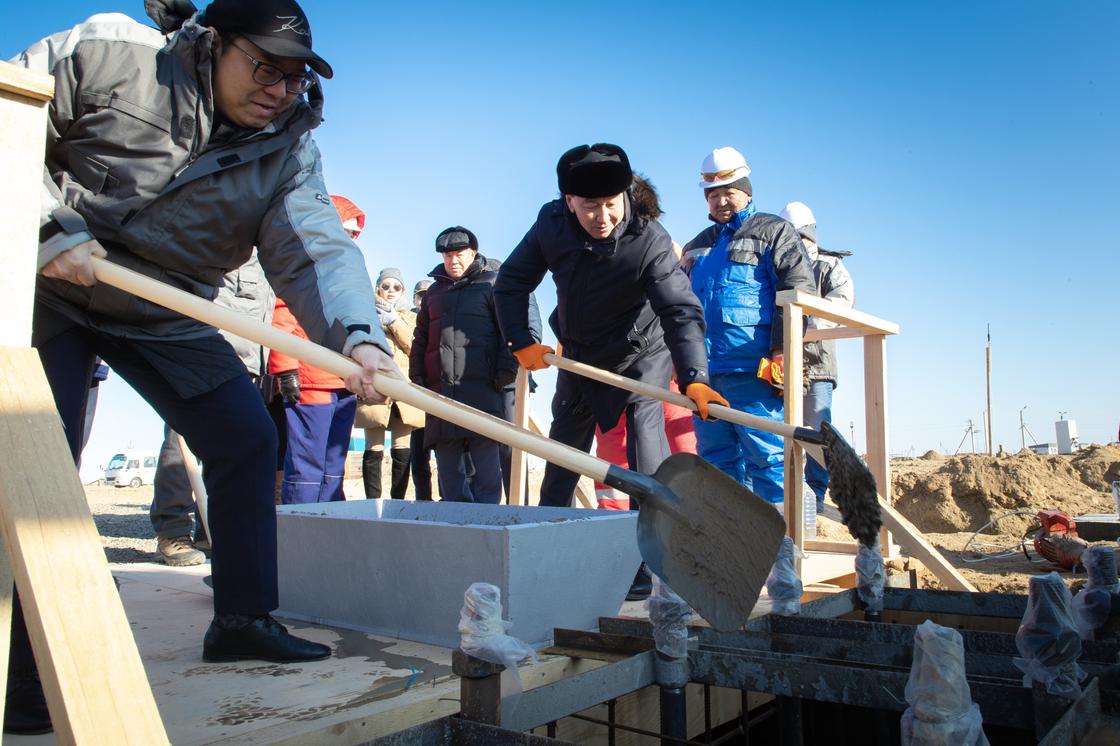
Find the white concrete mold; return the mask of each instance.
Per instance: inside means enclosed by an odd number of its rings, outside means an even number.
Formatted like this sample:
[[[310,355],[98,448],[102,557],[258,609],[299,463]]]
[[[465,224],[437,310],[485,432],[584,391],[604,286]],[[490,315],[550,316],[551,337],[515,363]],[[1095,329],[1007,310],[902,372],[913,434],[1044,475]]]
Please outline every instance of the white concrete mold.
[[[509,633],[537,647],[550,644],[554,628],[595,629],[599,617],[617,614],[641,560],[636,540],[636,512],[434,502],[430,503],[382,499],[278,507],[280,616],[450,647],[458,647],[458,624],[464,591],[474,582],[489,582],[500,588],[505,618],[513,623]]]

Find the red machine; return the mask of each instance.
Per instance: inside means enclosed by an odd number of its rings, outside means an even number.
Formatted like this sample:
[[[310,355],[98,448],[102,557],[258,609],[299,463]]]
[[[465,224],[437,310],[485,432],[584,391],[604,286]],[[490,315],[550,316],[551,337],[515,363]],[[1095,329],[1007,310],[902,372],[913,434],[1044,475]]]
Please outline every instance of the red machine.
[[[1044,510],[1037,513],[1038,523],[1030,527],[1024,535],[1024,539],[1031,538],[1035,551],[1040,555],[1063,570],[1071,571],[1081,564],[1081,555],[1088,544],[1078,536],[1075,520],[1064,511],[1056,510]]]

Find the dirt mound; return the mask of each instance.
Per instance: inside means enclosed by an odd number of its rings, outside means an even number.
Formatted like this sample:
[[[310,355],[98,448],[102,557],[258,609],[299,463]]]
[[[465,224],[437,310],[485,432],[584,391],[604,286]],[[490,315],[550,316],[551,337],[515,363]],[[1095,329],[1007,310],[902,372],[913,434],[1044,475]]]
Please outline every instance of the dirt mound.
[[[920,458],[928,461],[941,460],[945,458],[943,454],[942,454],[936,450],[931,449],[924,453]]]
[[[1071,465],[1080,475],[1082,482],[1091,489],[1111,492],[1111,482],[1120,480],[1120,446],[1114,445],[1094,445],[1080,451],[1071,458]]]
[[[1111,512],[1115,510],[1108,482],[1110,475],[1120,474],[1120,447],[1095,446],[1072,456],[1046,456],[1027,451],[995,457],[971,455],[949,457],[926,472],[901,470],[892,481],[895,506],[923,532],[946,533],[977,530],[990,520],[1010,511],[1034,511],[1050,508],[1061,509],[1073,515],[1095,512]],[[1030,516],[1002,518],[990,532],[1010,535],[1021,534],[1033,520]]]

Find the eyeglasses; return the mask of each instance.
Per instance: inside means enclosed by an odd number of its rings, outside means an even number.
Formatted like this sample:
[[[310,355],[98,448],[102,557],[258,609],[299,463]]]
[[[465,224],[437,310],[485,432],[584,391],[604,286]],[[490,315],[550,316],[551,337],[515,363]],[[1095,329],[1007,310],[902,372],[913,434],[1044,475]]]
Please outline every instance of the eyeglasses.
[[[390,291],[403,291],[403,285],[395,283],[382,282],[379,286],[381,290]]]
[[[704,182],[711,183],[715,181],[722,181],[730,178],[741,169],[740,168],[728,169],[713,173],[701,173],[701,177]]]
[[[290,94],[300,94],[306,92],[314,81],[308,74],[287,74],[279,68],[271,64],[258,60],[236,44],[230,45],[242,52],[253,64],[252,76],[254,81],[263,86],[272,86],[283,80],[286,92]]]

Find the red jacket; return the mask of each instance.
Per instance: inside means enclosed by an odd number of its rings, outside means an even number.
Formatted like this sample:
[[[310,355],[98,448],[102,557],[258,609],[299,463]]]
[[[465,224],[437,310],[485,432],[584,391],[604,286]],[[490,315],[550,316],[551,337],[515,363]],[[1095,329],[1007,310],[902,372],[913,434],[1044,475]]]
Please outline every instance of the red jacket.
[[[274,375],[293,370],[298,370],[301,390],[300,404],[322,404],[331,402],[330,392],[346,388],[342,379],[321,369],[316,368],[276,350],[270,350],[267,372]],[[277,298],[271,326],[277,329],[307,339],[306,334],[283,300]]]

